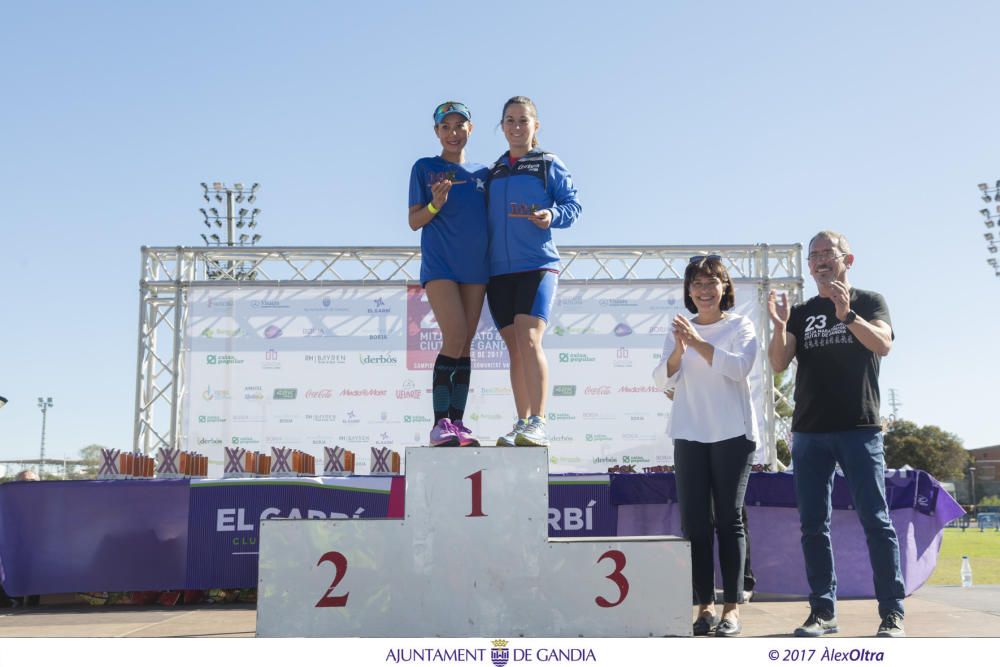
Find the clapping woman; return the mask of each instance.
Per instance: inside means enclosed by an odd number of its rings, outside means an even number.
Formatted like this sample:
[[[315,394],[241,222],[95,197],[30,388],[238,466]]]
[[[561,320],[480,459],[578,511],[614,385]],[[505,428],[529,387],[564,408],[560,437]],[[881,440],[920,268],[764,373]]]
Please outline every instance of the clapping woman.
[[[694,316],[691,320],[678,313],[665,340],[661,361],[652,374],[656,383],[663,391],[675,391],[668,433],[673,438],[676,482],[683,532],[691,542],[692,578],[698,613],[693,628],[694,635],[737,636],[741,631],[738,602],[742,599],[746,542],[741,512],[753,457],[759,440],[748,378],[756,357],[758,345],[752,321],[730,311],[735,304],[734,285],[719,255],[701,255],[691,258],[684,275],[684,304]],[[718,534],[719,558],[725,604],[720,618],[715,609],[714,536]]]

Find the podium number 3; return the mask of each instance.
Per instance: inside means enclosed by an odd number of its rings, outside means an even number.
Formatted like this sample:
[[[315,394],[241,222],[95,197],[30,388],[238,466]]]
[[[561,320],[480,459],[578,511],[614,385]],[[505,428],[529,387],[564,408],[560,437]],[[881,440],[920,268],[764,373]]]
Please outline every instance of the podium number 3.
[[[332,551],[323,554],[317,563],[318,566],[325,562],[333,564],[336,569],[336,574],[329,588],[316,604],[315,607],[319,608],[326,607],[345,607],[346,605],[349,593],[339,596],[332,596],[330,595],[346,574],[347,566],[348,565],[346,557],[340,552]]]
[[[619,590],[619,596],[616,601],[610,602],[602,596],[597,596],[595,599],[596,604],[603,608],[612,608],[622,603],[628,595],[629,589],[629,582],[622,572],[626,564],[626,558],[623,552],[616,550],[610,550],[602,554],[597,561],[597,564],[609,557],[615,564],[615,568],[613,572],[605,577],[615,583]]]

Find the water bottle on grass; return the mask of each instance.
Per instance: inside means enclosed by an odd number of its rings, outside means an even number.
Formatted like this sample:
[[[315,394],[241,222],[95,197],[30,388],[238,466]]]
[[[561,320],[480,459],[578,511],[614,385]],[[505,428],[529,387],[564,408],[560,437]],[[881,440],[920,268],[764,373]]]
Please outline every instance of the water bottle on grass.
[[[972,570],[970,561],[968,556],[963,556],[962,559],[960,572],[961,578],[961,586],[964,588],[969,588],[973,586],[972,577]]]

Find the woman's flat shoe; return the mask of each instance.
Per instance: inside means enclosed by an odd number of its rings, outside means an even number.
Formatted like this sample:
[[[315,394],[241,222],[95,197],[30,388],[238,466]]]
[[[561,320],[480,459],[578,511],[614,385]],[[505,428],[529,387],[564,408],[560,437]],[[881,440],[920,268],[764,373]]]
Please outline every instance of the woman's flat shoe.
[[[719,622],[719,617],[714,615],[710,617],[706,616],[699,616],[697,620],[693,623],[693,636],[704,636],[710,633],[712,629],[716,627]]]
[[[715,637],[734,637],[740,635],[742,628],[739,620],[724,619],[715,627]]]

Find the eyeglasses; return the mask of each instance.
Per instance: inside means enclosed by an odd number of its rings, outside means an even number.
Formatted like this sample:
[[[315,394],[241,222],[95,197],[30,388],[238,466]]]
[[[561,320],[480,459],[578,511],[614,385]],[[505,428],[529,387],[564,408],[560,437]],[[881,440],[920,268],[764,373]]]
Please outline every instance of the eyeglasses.
[[[848,253],[840,253],[833,250],[824,250],[826,251],[812,252],[807,255],[807,261],[812,262],[823,260],[833,260],[844,256]]]
[[[706,255],[697,255],[689,257],[689,263],[696,263],[704,261],[711,260],[721,261],[721,256],[716,254],[710,254]]]

